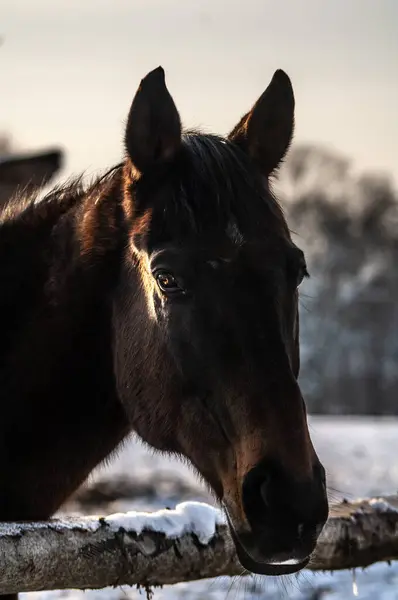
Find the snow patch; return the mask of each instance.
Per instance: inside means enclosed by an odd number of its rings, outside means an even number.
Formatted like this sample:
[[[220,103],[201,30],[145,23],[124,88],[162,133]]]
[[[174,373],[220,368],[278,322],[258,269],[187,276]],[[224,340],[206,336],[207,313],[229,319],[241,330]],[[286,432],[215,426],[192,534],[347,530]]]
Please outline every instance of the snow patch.
[[[149,530],[165,534],[169,538],[177,538],[188,533],[192,533],[196,535],[199,541],[203,544],[207,544],[215,534],[217,525],[226,523],[225,517],[221,510],[204,503],[198,502],[186,502],[178,504],[174,510],[163,509],[152,513],[147,513],[132,511],[125,513],[116,513],[105,518],[104,521],[115,533],[121,529],[128,531],[133,531],[139,535],[145,530]]]
[[[83,519],[76,518],[55,519],[44,522],[5,522],[0,524],[0,537],[8,537],[6,536],[17,537],[25,533],[39,530],[48,529],[55,531],[63,532],[66,530],[77,530],[94,532],[98,530],[101,524],[100,525],[99,517],[87,517]]]
[[[393,512],[397,513],[398,509],[383,498],[379,497],[381,498],[376,498],[369,500],[368,504],[374,509],[377,511],[382,512]]]
[[[360,515],[367,514],[368,507],[373,508],[374,512],[383,513],[398,513],[398,508],[389,503],[385,498],[380,497],[376,497],[369,500],[368,498],[358,499],[358,502],[363,503],[363,506],[359,506],[352,514],[350,518],[355,521],[355,517]]]
[[[0,536],[18,536],[25,532],[47,528],[57,531],[74,530],[81,530],[95,532],[104,524],[109,527],[112,532],[118,532],[122,529],[128,533],[133,532],[139,535],[145,530],[162,533],[172,539],[177,538],[185,534],[191,533],[196,535],[200,543],[207,544],[215,535],[217,525],[225,524],[226,520],[222,511],[206,503],[190,501],[178,504],[174,510],[163,509],[155,512],[143,512],[131,511],[124,513],[117,513],[104,517],[93,516],[82,519],[76,518],[54,520],[49,523],[38,522],[28,523],[5,523],[0,526]]]

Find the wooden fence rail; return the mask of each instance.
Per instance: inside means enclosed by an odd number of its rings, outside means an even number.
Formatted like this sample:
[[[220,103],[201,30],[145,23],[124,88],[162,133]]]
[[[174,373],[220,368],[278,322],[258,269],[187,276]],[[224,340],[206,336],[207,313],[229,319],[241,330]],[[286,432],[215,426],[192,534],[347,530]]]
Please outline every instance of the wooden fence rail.
[[[40,523],[0,523],[0,594],[57,589],[95,589],[111,586],[138,584],[147,587],[220,576],[242,574],[242,568],[238,563],[228,530],[218,510],[203,503],[185,503],[177,506],[175,510],[164,510],[154,513],[130,513],[98,517],[56,519]],[[334,570],[364,567],[379,561],[389,561],[398,558],[398,496],[387,496],[380,498],[344,502],[333,507],[308,569],[313,570]]]

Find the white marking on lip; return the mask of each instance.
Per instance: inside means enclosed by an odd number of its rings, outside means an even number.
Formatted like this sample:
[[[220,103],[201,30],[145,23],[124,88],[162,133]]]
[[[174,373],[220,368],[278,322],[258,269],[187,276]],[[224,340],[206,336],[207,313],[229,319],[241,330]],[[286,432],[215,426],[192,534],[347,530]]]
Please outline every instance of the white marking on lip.
[[[304,561],[297,559],[288,559],[288,560],[280,562],[269,562],[268,564],[272,565],[273,566],[278,566],[295,565],[300,564]]]

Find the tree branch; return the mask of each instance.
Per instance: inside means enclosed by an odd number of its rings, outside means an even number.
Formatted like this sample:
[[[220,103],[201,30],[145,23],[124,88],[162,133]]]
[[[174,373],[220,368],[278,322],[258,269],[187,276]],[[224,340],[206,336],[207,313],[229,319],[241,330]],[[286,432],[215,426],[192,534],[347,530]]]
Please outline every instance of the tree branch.
[[[202,503],[184,503],[172,511],[165,510],[154,513],[129,513],[102,518],[92,517],[56,519],[43,523],[5,523],[0,525],[0,595],[18,592],[76,588],[81,589],[138,584],[146,587],[219,576],[242,574],[242,568],[238,562],[228,530],[218,510]],[[357,501],[353,503],[344,502],[332,508],[329,520],[321,536],[309,568],[313,570],[334,570],[368,566],[374,562],[398,559],[398,495],[369,500]]]

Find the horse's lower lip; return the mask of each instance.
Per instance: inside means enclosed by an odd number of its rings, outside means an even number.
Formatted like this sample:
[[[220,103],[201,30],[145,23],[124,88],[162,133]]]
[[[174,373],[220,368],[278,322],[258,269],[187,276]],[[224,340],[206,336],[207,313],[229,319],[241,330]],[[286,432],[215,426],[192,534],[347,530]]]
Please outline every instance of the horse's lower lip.
[[[239,542],[236,545],[237,554],[240,562],[245,569],[253,573],[268,576],[276,576],[287,575],[296,573],[306,567],[309,562],[310,557],[303,560],[291,559],[281,562],[275,562],[271,561],[265,562],[259,562],[251,557]]]
[[[310,557],[303,559],[290,558],[284,561],[278,562],[270,560],[269,561],[259,562],[252,557],[244,547],[240,541],[236,533],[229,516],[228,510],[226,510],[227,519],[236,550],[239,561],[246,570],[256,574],[271,576],[277,576],[293,574],[298,572],[307,566],[310,560]]]

